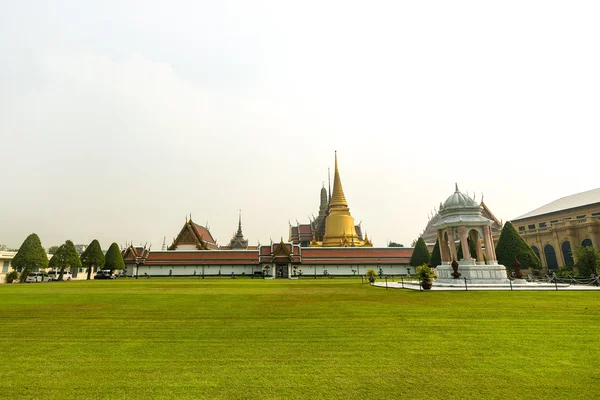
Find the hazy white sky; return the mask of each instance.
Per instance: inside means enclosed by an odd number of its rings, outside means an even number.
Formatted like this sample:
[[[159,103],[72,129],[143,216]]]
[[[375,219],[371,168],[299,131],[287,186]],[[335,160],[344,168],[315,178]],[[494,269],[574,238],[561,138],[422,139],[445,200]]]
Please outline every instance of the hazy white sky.
[[[38,233],[45,248],[65,241],[88,243],[96,237],[105,249],[113,242],[151,243],[158,250],[165,235],[169,244],[191,211],[194,221],[208,224],[219,244],[226,244],[237,227],[238,208],[243,210],[243,232],[252,244],[288,237],[288,221],[308,222],[308,214],[317,214],[320,189],[337,149],[343,186],[354,218],[381,247],[390,239],[408,245],[425,227],[430,211],[453,192],[455,181],[463,191],[480,193],[498,218],[509,220],[558,198],[597,187],[600,101],[600,3],[596,1],[300,1],[72,1],[0,1],[0,142],[2,158],[0,173],[0,243],[18,247],[30,232]]]

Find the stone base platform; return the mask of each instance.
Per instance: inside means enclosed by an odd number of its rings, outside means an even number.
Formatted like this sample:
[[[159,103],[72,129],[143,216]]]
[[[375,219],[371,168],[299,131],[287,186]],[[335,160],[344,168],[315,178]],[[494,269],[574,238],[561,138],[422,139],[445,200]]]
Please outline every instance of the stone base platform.
[[[453,270],[452,266],[446,262],[440,265],[436,269],[439,283],[454,284],[458,279],[464,282],[465,277],[471,284],[505,284],[510,285],[505,266],[501,265],[496,262],[477,262],[473,260],[462,260],[458,262],[458,271],[461,275],[457,280],[452,276]]]
[[[463,291],[468,290],[501,291],[541,291],[561,290],[590,291],[600,291],[600,287],[583,285],[556,284],[552,283],[535,283],[524,281],[526,283],[516,283],[513,281],[511,288],[510,280],[508,284],[478,284],[467,281],[466,288],[464,280],[459,283],[451,284],[447,284],[434,281],[432,288],[428,291]],[[394,289],[399,289],[422,290],[418,282],[387,282],[387,288]],[[386,282],[376,282],[372,285],[381,288],[386,288]]]

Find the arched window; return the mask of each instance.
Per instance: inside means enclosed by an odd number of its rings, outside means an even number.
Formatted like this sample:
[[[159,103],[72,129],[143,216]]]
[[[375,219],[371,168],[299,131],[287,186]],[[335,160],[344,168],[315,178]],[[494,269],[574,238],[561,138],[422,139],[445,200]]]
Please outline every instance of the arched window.
[[[569,241],[564,241],[561,246],[563,257],[565,267],[566,266],[570,266],[574,265],[574,259],[573,261],[571,246]]]
[[[540,253],[539,254],[539,249],[535,246],[531,246],[532,249],[535,254],[538,258],[539,259],[541,260]]]
[[[558,269],[558,265],[556,256],[555,251],[552,245],[548,244],[544,247],[544,252],[547,264],[548,269],[552,269],[554,270]]]
[[[591,239],[587,238],[584,241],[583,239],[581,246],[584,247],[592,247],[592,243]]]

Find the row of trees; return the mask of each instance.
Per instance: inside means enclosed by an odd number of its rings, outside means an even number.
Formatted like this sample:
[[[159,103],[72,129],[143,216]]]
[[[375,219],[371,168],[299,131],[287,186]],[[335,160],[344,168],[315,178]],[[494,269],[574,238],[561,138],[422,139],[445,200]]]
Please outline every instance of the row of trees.
[[[72,272],[79,268],[83,267],[87,268],[87,279],[91,279],[91,273],[93,268],[101,269],[120,270],[124,268],[124,263],[120,249],[116,243],[112,243],[105,256],[98,241],[95,238],[81,255],[78,254],[72,241],[68,240],[63,244],[54,249],[53,257],[49,260],[37,234],[32,233],[25,240],[19,249],[12,261],[12,265],[15,270],[21,273],[19,281],[24,282],[28,274],[35,269],[44,269],[49,267],[56,271],[60,271],[59,280],[63,280],[63,274],[66,269],[70,269]]]

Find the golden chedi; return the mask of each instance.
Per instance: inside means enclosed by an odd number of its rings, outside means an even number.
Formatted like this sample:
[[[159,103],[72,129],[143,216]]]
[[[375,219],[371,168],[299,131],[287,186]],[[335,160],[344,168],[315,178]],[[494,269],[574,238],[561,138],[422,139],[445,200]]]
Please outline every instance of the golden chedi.
[[[356,232],[353,218],[350,213],[347,201],[344,194],[339,173],[337,161],[337,151],[335,157],[335,169],[333,190],[329,207],[329,213],[326,218],[325,227],[325,232],[322,243],[311,242],[311,246],[335,247],[358,247],[373,246],[368,240],[364,241],[360,240]]]

